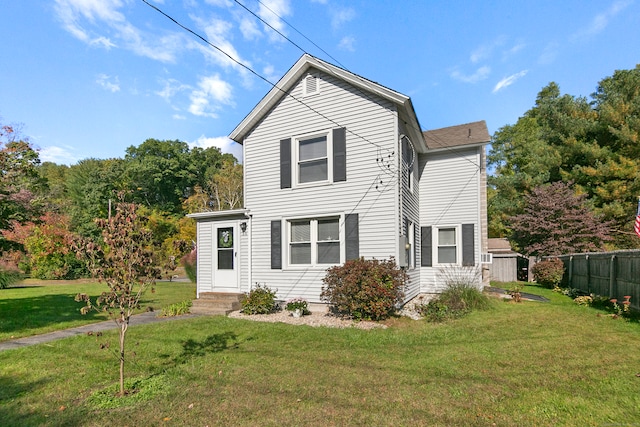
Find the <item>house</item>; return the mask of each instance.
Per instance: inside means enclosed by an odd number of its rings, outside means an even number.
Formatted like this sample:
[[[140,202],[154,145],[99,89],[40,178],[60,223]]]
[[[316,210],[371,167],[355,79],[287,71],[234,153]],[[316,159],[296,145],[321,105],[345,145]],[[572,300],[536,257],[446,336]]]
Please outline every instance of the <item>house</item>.
[[[197,223],[198,267],[197,293],[199,297],[207,293],[245,293],[258,283],[276,289],[279,298],[303,297],[312,302],[319,302],[323,278],[328,267],[359,257],[385,259],[393,257],[411,278],[405,292],[407,301],[420,294],[438,293],[446,286],[439,274],[444,269],[481,270],[481,257],[487,252],[485,145],[491,140],[483,121],[423,132],[409,97],[305,53],[231,133],[230,138],[243,145],[244,169],[244,208],[230,211],[204,212],[190,215]]]

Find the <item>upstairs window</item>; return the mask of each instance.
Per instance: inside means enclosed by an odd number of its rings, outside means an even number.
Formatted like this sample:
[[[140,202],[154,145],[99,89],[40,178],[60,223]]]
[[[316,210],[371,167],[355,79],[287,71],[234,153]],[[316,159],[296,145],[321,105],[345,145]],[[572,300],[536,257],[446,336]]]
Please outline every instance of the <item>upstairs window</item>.
[[[333,129],[280,140],[280,189],[312,185],[316,183],[333,183],[346,181],[347,177],[346,164],[346,129],[341,127]]]
[[[298,183],[305,183],[321,181],[327,181],[329,174],[329,160],[328,152],[327,135],[305,139],[298,140]]]

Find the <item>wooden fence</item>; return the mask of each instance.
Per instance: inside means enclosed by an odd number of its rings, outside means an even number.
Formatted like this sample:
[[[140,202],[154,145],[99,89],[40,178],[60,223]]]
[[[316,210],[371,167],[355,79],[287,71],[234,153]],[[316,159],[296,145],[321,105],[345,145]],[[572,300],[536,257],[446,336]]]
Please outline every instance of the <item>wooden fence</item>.
[[[563,283],[566,287],[574,288],[598,295],[616,298],[621,302],[624,296],[631,296],[631,306],[640,311],[640,250],[628,250],[611,252],[565,255],[558,257],[563,261],[565,268]]]

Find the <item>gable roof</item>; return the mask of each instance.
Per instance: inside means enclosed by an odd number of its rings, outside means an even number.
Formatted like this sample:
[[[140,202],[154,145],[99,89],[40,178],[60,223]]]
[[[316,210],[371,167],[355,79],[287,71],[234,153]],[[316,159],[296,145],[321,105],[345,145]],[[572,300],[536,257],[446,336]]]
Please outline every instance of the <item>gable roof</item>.
[[[289,91],[307,72],[311,68],[330,74],[347,82],[361,90],[369,92],[388,100],[397,105],[400,120],[409,123],[410,140],[418,141],[417,149],[422,152],[426,147],[420,130],[420,126],[411,101],[409,97],[358,75],[305,53],[300,58],[236,127],[228,136],[233,140],[242,144],[245,137],[282,98],[290,95]],[[303,104],[304,100],[298,100]]]
[[[450,149],[459,147],[489,143],[491,139],[485,121],[484,120],[475,122],[432,130],[422,132],[429,151],[440,149]]]

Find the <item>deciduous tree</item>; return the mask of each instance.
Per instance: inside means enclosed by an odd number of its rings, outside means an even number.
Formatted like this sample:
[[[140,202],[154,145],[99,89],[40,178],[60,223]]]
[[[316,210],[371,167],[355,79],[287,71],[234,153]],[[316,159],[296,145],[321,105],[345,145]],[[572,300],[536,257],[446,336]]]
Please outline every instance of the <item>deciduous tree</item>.
[[[604,249],[604,244],[610,240],[609,233],[609,223],[603,222],[594,216],[592,212],[585,203],[586,194],[576,195],[568,184],[561,182],[538,186],[525,195],[523,213],[514,216],[509,219],[513,233],[512,239],[520,250],[528,255],[544,256],[595,251]]]
[[[139,308],[142,295],[149,289],[153,290],[153,286],[160,273],[158,268],[154,265],[151,245],[153,238],[152,233],[145,227],[144,219],[138,216],[135,204],[121,203],[116,206],[115,215],[108,219],[95,220],[102,231],[103,245],[88,240],[79,246],[78,253],[86,255],[90,267],[95,276],[106,283],[108,289],[94,302],[85,294],[78,294],[75,299],[86,304],[81,310],[84,315],[91,309],[106,311],[119,327],[120,395],[124,395],[125,349],[125,340],[131,317],[135,309]]]

